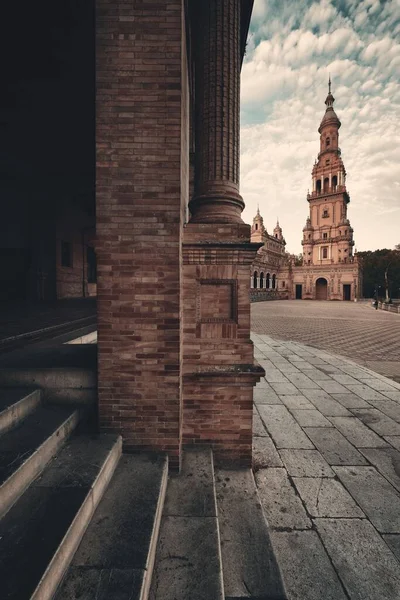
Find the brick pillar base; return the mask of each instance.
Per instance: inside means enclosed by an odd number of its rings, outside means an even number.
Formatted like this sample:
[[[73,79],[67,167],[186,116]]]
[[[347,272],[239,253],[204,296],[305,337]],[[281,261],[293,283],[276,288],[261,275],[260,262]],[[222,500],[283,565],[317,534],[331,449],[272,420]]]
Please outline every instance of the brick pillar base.
[[[217,462],[249,466],[252,460],[252,411],[253,387],[265,371],[253,361],[253,345],[249,338],[250,326],[250,306],[248,285],[250,266],[260,245],[249,242],[251,228],[247,225],[223,224],[215,225],[191,223],[185,228],[183,250],[183,317],[184,321],[183,356],[183,445],[206,444],[212,445]]]

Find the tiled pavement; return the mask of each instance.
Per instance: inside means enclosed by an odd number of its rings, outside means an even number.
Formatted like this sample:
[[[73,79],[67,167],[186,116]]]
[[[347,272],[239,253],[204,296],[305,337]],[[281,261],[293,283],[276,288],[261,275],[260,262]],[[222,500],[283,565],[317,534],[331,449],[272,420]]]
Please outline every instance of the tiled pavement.
[[[289,600],[400,600],[400,385],[345,358],[295,342],[277,341],[268,336],[254,333],[255,357],[266,370],[266,377],[255,388],[254,440],[255,475],[261,499],[270,527],[271,537],[287,589]]]
[[[278,301],[254,303],[251,308],[252,322],[252,330],[257,333],[264,334],[284,340],[297,341],[348,357],[356,362],[395,380],[400,382],[400,315],[373,309],[370,303],[297,301]]]

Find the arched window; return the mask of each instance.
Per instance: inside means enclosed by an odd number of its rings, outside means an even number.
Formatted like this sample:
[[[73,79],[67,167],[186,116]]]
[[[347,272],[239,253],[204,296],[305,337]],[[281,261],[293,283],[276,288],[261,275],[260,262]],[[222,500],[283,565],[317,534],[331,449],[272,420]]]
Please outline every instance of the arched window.
[[[325,178],[324,181],[324,191],[328,191],[329,187],[329,178]]]
[[[326,139],[326,146],[327,148],[330,144],[330,139],[328,136]]]
[[[272,289],[275,289],[276,287],[276,276],[274,273],[272,276]]]
[[[255,230],[258,230],[258,225],[256,222],[255,226]]]
[[[337,176],[335,176],[337,175],[333,176],[332,181],[332,186],[334,191],[336,191],[337,185]]]
[[[267,273],[266,278],[266,288],[269,289],[270,287],[270,273]]]
[[[262,271],[260,274],[260,288],[262,289],[264,286],[264,274]]]
[[[284,288],[285,288],[285,281],[282,281],[281,287]]]
[[[258,280],[257,282],[258,276],[257,270],[256,272],[255,270],[253,277],[253,286],[256,290],[258,282]]]
[[[316,182],[316,190],[317,192],[321,192],[321,181],[319,178]]]

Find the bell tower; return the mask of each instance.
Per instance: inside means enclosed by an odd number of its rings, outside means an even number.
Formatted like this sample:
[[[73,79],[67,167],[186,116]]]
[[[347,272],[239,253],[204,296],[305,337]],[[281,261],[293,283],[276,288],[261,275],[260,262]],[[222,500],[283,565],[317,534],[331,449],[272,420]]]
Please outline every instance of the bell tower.
[[[352,256],[353,238],[353,230],[347,217],[347,206],[350,200],[346,187],[346,171],[341,156],[341,150],[339,146],[339,131],[341,123],[333,107],[335,100],[331,91],[331,81],[329,77],[328,94],[325,101],[326,109],[318,130],[320,137],[320,150],[312,171],[312,192],[307,197],[310,209],[310,213],[303,231],[303,259],[305,265],[325,265],[349,262]]]
[[[253,242],[264,243],[267,232],[263,222],[263,218],[260,213],[258,205],[256,215],[253,219],[253,222],[251,230],[251,241]]]

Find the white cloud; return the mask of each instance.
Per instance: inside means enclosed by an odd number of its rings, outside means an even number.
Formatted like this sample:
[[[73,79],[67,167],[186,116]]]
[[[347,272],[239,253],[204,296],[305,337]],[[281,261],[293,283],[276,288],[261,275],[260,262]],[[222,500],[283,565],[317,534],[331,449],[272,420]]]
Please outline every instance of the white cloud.
[[[251,222],[259,202],[267,227],[271,229],[278,214],[290,251],[300,252],[301,231],[308,213],[306,195],[311,183],[310,173],[319,149],[318,125],[324,113],[328,74],[332,76],[336,111],[342,122],[340,143],[348,176],[347,184],[351,197],[349,212],[359,249],[392,246],[400,241],[400,164],[397,156],[400,148],[400,130],[397,126],[400,115],[400,49],[395,33],[400,25],[400,0],[381,3],[377,0],[349,0],[345,3],[328,0],[320,2],[268,1],[256,0],[250,48],[242,72],[242,172],[241,190],[247,205],[244,214],[245,221]]]

